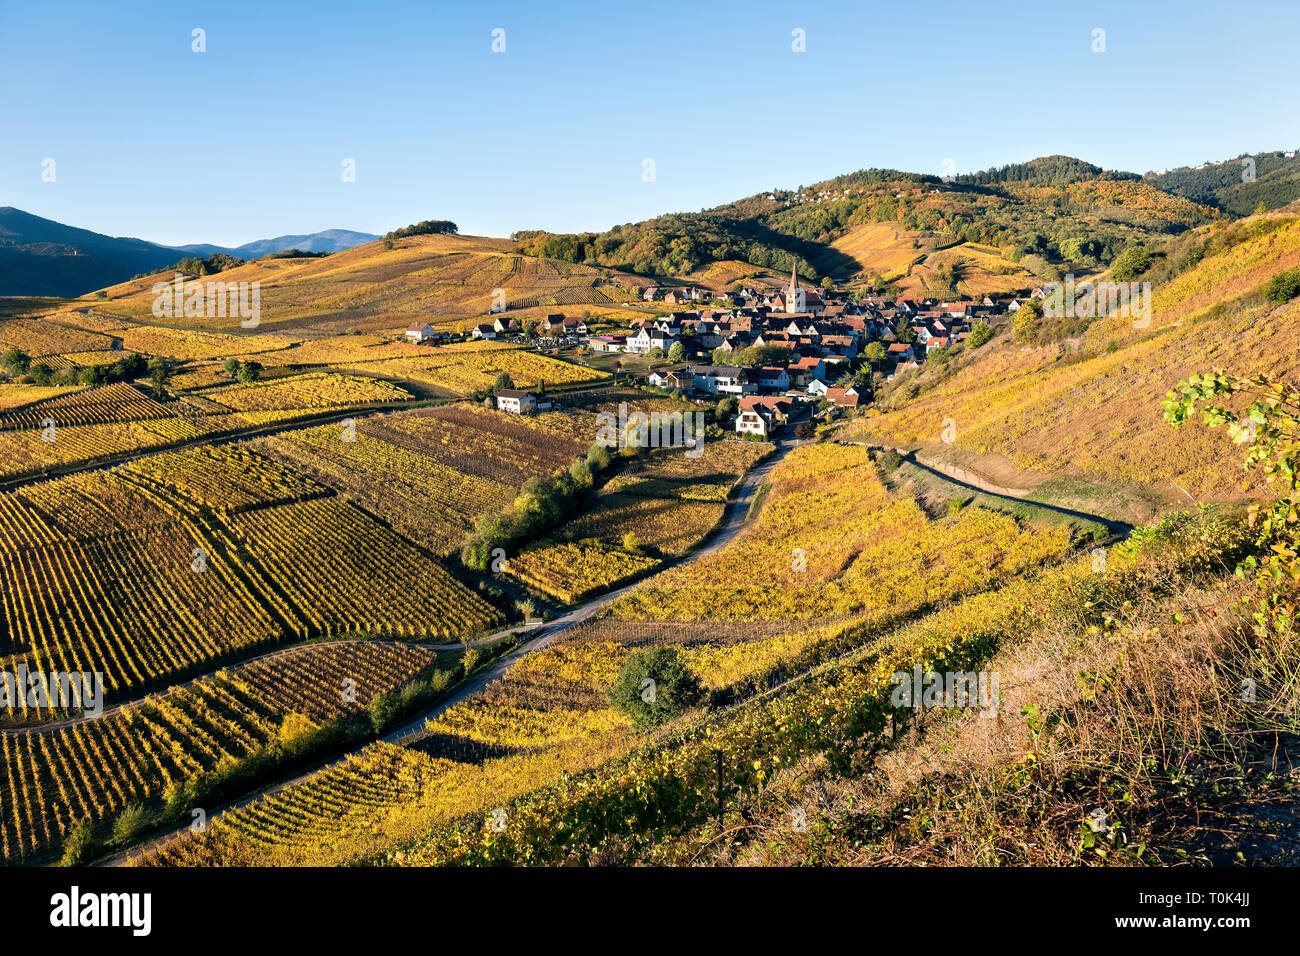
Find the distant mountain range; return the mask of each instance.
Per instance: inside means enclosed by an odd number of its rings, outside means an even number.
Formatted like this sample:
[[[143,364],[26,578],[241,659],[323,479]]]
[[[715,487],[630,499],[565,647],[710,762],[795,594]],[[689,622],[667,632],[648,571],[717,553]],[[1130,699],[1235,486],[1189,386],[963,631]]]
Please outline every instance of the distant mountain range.
[[[128,237],[112,237],[52,221],[11,207],[0,207],[0,295],[77,296],[124,281],[135,275],[165,267],[185,257],[226,253],[247,259],[295,248],[312,252],[339,252],[380,238],[375,235],[334,228],[309,235],[287,235],[247,243],[233,248],[206,243],[172,247]]]

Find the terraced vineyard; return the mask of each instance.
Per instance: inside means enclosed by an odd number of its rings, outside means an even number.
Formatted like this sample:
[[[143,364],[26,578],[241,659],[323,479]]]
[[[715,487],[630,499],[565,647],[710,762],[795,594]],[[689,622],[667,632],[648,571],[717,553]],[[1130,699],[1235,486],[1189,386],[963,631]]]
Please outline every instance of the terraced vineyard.
[[[0,587],[11,652],[3,662],[10,673],[22,662],[31,670],[104,673],[106,693],[119,697],[200,669],[216,660],[245,653],[280,640],[283,633],[230,562],[218,553],[204,554],[200,572],[194,541],[177,527],[163,527],[144,532],[124,532],[99,541],[59,542],[0,553]],[[24,700],[21,716],[28,716]]]
[[[1013,519],[975,508],[932,523],[912,500],[895,500],[881,483],[866,449],[815,444],[790,454],[772,474],[772,489],[751,533],[730,547],[684,569],[670,570],[616,603],[616,612],[637,618],[730,620],[821,617],[853,613],[888,617],[945,600],[966,589],[978,589],[1006,574],[1060,558],[1070,545],[1066,529],[1021,529]]]
[[[432,455],[377,438],[361,429],[344,442],[336,425],[283,433],[257,441],[254,446],[289,463],[315,479],[348,495],[372,512],[383,515],[397,531],[442,556],[453,554],[480,514],[499,511],[511,501],[516,490],[500,481],[448,467]]]
[[[507,570],[524,582],[569,603],[644,573],[693,549],[723,518],[729,489],[773,446],[759,443],[725,441],[708,443],[702,455],[693,458],[680,449],[659,450],[606,484],[592,510],[575,518],[549,539],[530,547],[508,561]]]
[[[328,498],[269,507],[232,516],[229,521],[234,536],[265,569],[271,585],[284,596],[318,634],[367,633],[401,637],[453,637],[485,630],[504,621],[499,612],[457,582],[445,569],[344,501]]]
[[[627,749],[632,739],[626,718],[611,709],[603,694],[624,652],[614,644],[589,642],[548,649],[515,664],[503,679],[429,724],[430,735],[418,751],[381,743],[282,792],[220,817],[202,834],[188,833],[136,862],[152,865],[237,865],[247,863],[336,863],[352,858],[361,844],[381,848],[397,835],[417,831],[431,819],[448,820],[479,807],[485,814],[500,801]]]
[[[608,377],[605,373],[505,344],[489,342],[472,349],[443,348],[424,350],[428,355],[390,359],[350,367],[359,371],[426,385],[449,397],[463,397],[489,389],[502,371],[507,372],[517,387],[531,388],[543,381],[548,389],[602,381]]]
[[[0,774],[0,856],[8,863],[43,854],[78,822],[108,821],[128,807],[155,799],[174,801],[208,781],[219,779],[241,760],[275,746],[294,744],[292,735],[308,733],[322,722],[359,713],[375,694],[394,690],[434,664],[436,653],[419,647],[365,643],[298,647],[247,667],[227,671],[94,720],[52,730],[10,731],[0,733],[4,769]],[[310,721],[288,718],[304,714]]]
[[[234,384],[204,391],[203,398],[238,412],[276,412],[290,410],[311,410],[407,400],[412,397],[409,392],[392,383],[376,379],[330,373],[309,373],[270,380],[264,383]]]
[[[127,383],[118,383],[43,400],[0,415],[0,429],[42,428],[48,419],[59,426],[87,425],[169,418],[174,413]]]
[[[377,858],[400,862],[407,857],[392,847],[428,846],[430,832],[470,851],[498,808],[517,798],[523,801],[583,769],[618,763],[640,744],[625,715],[612,707],[607,696],[629,651],[649,645],[672,645],[706,688],[720,694],[747,694],[863,643],[873,631],[899,625],[937,601],[955,596],[954,579],[974,591],[998,584],[995,572],[1013,574],[1039,561],[1051,563],[1061,558],[1068,541],[1050,532],[1037,546],[1011,522],[987,524],[984,514],[931,522],[909,501],[892,501],[864,450],[822,445],[797,449],[774,473],[774,488],[751,533],[686,568],[657,576],[614,606],[616,613],[565,632],[556,643],[519,661],[500,679],[429,721],[418,754],[384,745],[244,810],[223,817],[203,835],[186,834],[140,862],[151,865],[329,864]],[[706,587],[720,577],[741,575],[755,591],[767,588],[765,554],[785,548],[794,514],[830,515],[828,496],[842,495],[849,519],[808,528],[806,571],[830,597],[806,606],[833,613],[796,622],[761,613],[739,614],[721,602],[689,599],[670,586],[679,575]],[[765,448],[728,443],[689,463],[679,456],[649,457],[623,476],[613,497],[653,501],[674,485],[698,490],[702,505],[726,495],[726,477],[752,463]],[[886,546],[907,542],[900,554],[946,557],[927,572],[913,562],[892,573],[883,559]],[[984,578],[947,556],[976,548],[987,567]],[[712,620],[661,620],[666,614],[646,615],[646,590],[675,617]],[[1022,605],[1024,596],[1012,588],[996,607]],[[846,610],[834,596],[851,588],[858,601]],[[937,589],[934,596],[918,593],[912,576]],[[865,598],[867,585],[857,575],[871,574],[870,601]],[[865,557],[873,545],[881,547],[879,560]],[[764,589],[763,602],[781,599]],[[506,826],[514,833],[514,809]]]

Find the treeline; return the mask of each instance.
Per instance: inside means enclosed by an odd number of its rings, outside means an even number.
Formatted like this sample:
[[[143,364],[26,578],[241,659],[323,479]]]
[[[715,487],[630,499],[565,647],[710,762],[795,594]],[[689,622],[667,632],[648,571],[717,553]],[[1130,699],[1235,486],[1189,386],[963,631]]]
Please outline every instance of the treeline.
[[[160,271],[167,272],[178,272],[191,276],[202,276],[219,273],[245,264],[245,260],[225,253],[215,253],[206,257],[193,256],[184,258]]]
[[[1241,156],[1219,163],[1206,164],[1203,168],[1181,168],[1159,174],[1147,173],[1146,181],[1160,188],[1193,201],[1216,207],[1237,216],[1251,215],[1261,207],[1267,210],[1279,209],[1300,197],[1300,159],[1274,151]]]
[[[712,262],[735,260],[786,274],[793,268],[804,278],[815,283],[820,276],[809,260],[825,251],[821,246],[772,229],[760,221],[703,213],[666,215],[643,223],[619,225],[603,233],[562,234],[528,230],[513,234],[522,254],[623,270],[642,275],[684,275]]]
[[[331,253],[323,251],[307,251],[294,248],[271,253],[261,258],[268,259],[320,258],[330,255]]]
[[[456,223],[445,220],[427,220],[391,231],[384,235],[384,239],[389,241],[401,238],[423,235],[458,234],[458,227]]]
[[[955,177],[955,182],[973,185],[994,185],[1013,182],[1057,186],[1072,182],[1096,178],[1104,174],[1101,168],[1076,158],[1062,155],[1054,155],[1037,159],[1024,163],[1016,163]],[[1122,173],[1114,175],[1137,179],[1135,174]]]
[[[549,478],[533,478],[526,483],[510,506],[501,513],[481,516],[461,550],[461,560],[466,567],[478,571],[492,570],[496,560],[517,551],[519,545],[542,536],[581,508],[593,489],[596,477],[611,467],[615,459],[610,449],[596,443],[584,457],[575,459],[567,470]]]
[[[170,375],[170,368],[164,360],[159,358],[148,361],[138,353],[125,353],[121,359],[109,364],[56,370],[44,361],[33,361],[25,352],[11,347],[0,355],[0,368],[11,378],[39,385],[101,385],[124,381],[133,381],[149,373],[156,387],[163,386]]]

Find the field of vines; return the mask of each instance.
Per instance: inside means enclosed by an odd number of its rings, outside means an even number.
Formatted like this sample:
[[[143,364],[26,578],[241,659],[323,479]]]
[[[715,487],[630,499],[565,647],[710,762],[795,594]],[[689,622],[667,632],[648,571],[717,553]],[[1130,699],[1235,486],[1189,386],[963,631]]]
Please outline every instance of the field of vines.
[[[562,644],[522,659],[499,681],[428,723],[428,735],[413,750],[381,743],[278,794],[220,817],[202,834],[187,833],[138,861],[148,865],[195,865],[337,863],[368,850],[379,850],[394,839],[420,834],[433,821],[447,821],[476,810],[487,813],[500,802],[625,752],[635,739],[625,718],[611,709],[604,694],[616,675],[625,650],[612,643],[586,642],[580,645]]]
[[[354,367],[358,369],[431,386],[450,396],[466,396],[476,391],[491,388],[500,372],[508,373],[517,388],[532,388],[542,381],[549,388],[599,381],[607,377],[604,373],[515,347],[505,347],[490,343],[480,348],[452,351],[447,348],[427,349],[428,354],[401,358]]]
[[[431,457],[457,472],[486,478],[516,488],[532,477],[552,474],[588,450],[595,441],[597,430],[594,416],[583,412],[560,412],[529,416],[516,416],[462,403],[457,403],[405,413],[368,417],[358,422],[357,431]]]
[[[232,514],[228,520],[235,537],[261,567],[274,588],[285,597],[317,633],[331,635],[358,633],[404,637],[452,637],[484,630],[503,622],[499,612],[458,582],[442,567],[393,532],[377,524],[349,503],[338,498],[323,498]]]
[[[255,453],[242,445],[202,445],[174,452],[165,452],[141,458],[120,467],[118,472],[130,480],[159,489],[199,506],[225,512],[238,512],[265,505],[290,502],[327,494],[326,490],[313,481],[269,458]]]
[[[291,431],[255,440],[252,446],[283,461],[298,471],[355,499],[369,511],[383,516],[395,530],[443,557],[456,551],[480,514],[499,511],[511,502],[516,490],[498,480],[455,469],[420,451],[375,437],[363,425],[345,441],[339,425],[327,425]]]
[[[792,680],[779,695],[759,698],[713,720],[685,724],[677,732],[590,772],[499,806],[504,826],[497,831],[473,813],[454,823],[438,826],[432,818],[430,832],[381,856],[397,865],[457,865],[670,862],[658,854],[672,851],[673,843],[714,820],[719,786],[733,807],[757,796],[773,774],[817,756],[844,767],[867,739],[886,732],[890,714],[891,674],[918,666],[928,670],[964,670],[979,665],[990,643],[1031,625],[1036,608],[1055,601],[1092,572],[1086,560],[1051,571],[1036,581],[1019,581],[965,600]]]
[[[716,752],[724,751],[725,786],[760,786],[765,776],[799,756],[826,747],[848,727],[874,733],[882,724],[890,673],[920,663],[937,667],[966,665],[968,648],[980,648],[987,636],[1024,625],[1040,601],[1055,599],[1093,572],[1087,559],[969,598],[878,640],[868,617],[830,619],[792,628],[788,622],[659,622],[604,618],[568,632],[558,644],[518,662],[501,680],[429,721],[418,750],[376,745],[346,763],[252,806],[222,817],[202,835],[187,834],[138,862],[150,865],[334,864],[368,859],[394,863],[580,861],[603,834],[684,829],[707,818],[715,806]],[[791,691],[705,722],[689,716],[675,730],[646,737],[634,734],[605,697],[629,648],[651,644],[675,644],[708,687],[721,688],[752,680],[758,670],[796,678]],[[819,641],[833,651],[829,659],[809,655]]]
[[[608,482],[591,509],[567,522],[555,535],[510,558],[507,571],[524,582],[552,596],[571,603],[636,576],[689,552],[722,521],[730,488],[772,447],[766,444],[719,441],[706,444],[704,454],[692,458],[680,449],[664,449],[646,454]]]
[[[219,554],[206,555],[203,571],[194,570],[194,541],[177,528],[164,526],[144,532],[125,532],[100,541],[56,542],[14,551],[0,551],[0,589],[10,652],[3,659],[4,669],[12,672],[20,662],[31,670],[104,672],[105,692],[117,697],[196,670],[211,661],[243,653],[280,639],[281,631],[229,563]]]
[[[739,620],[754,618],[795,619],[864,613],[884,619],[942,602],[1033,566],[1063,557],[1069,546],[1069,532],[1065,527],[1022,528],[1010,517],[975,508],[932,522],[911,499],[897,500],[885,489],[865,448],[822,444],[795,449],[773,472],[772,489],[751,531],[721,550],[685,567],[667,571],[616,602],[616,613],[638,618]]]
[[[226,670],[169,693],[87,720],[56,728],[0,732],[0,854],[5,862],[16,862],[54,848],[75,823],[110,820],[128,806],[181,794],[182,788],[218,777],[237,761],[313,726],[285,718],[298,713],[317,723],[359,713],[376,693],[393,691],[430,666],[436,653],[411,646],[363,642],[296,647],[248,666]],[[342,693],[344,680],[355,681],[355,695]]]
[[[275,412],[303,409],[323,409],[408,400],[413,396],[398,385],[377,379],[333,373],[315,372],[247,384],[238,383],[205,390],[202,397],[238,412]]]
[[[78,328],[51,319],[39,318],[27,318],[0,322],[0,350],[17,349],[31,357],[38,358],[65,353],[103,350],[112,348],[112,339],[108,336]]]

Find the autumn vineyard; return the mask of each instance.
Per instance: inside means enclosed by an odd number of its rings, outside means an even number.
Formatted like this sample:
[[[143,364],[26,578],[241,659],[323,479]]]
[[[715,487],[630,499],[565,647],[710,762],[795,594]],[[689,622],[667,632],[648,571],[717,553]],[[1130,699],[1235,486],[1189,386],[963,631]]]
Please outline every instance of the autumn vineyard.
[[[963,884],[940,897],[938,877],[913,894],[918,907],[995,890],[1025,913],[1062,904],[1060,923],[1090,937],[1109,906],[1037,874],[1073,870],[1300,866],[1300,639],[1300,161],[1291,147],[1139,174],[1061,155],[966,169],[1042,128],[1062,84],[1019,82],[1015,131],[988,121],[1003,86],[984,75],[1033,55],[1060,64],[1070,90],[1132,90],[1136,55],[1172,90],[1204,81],[1151,52],[1192,29],[1127,31],[1086,75],[1043,29],[996,50],[982,31],[997,11],[913,19],[874,9],[870,31],[789,25],[793,66],[772,66],[762,38],[733,63],[706,4],[672,40],[687,61],[705,35],[720,83],[759,71],[782,109],[745,113],[764,146],[736,152],[707,91],[680,97],[674,70],[659,70],[672,122],[611,106],[644,105],[613,69],[582,94],[582,140],[545,68],[549,34],[519,20],[489,67],[460,59],[455,17],[420,53],[444,72],[364,77],[341,55],[329,105],[312,82],[272,88],[246,59],[250,37],[286,58],[282,76],[308,75],[272,29],[216,30],[252,13],[213,11],[209,58],[222,82],[220,150],[166,140],[164,160],[100,131],[99,104],[147,87],[146,118],[184,94],[207,106],[213,92],[151,46],[173,17],[113,12],[134,30],[116,35],[98,8],[49,19],[72,36],[50,84],[13,42],[14,113],[0,168],[28,177],[49,150],[48,213],[107,173],[85,149],[132,167],[89,218],[247,233],[306,199],[332,218],[342,200],[271,148],[314,149],[301,115],[318,108],[344,155],[323,165],[361,218],[408,207],[412,221],[219,245],[116,238],[0,206],[0,865],[30,893],[47,876],[65,893],[124,883],[156,888],[159,913],[188,920],[187,943],[218,922],[299,924],[389,926],[461,910],[478,887],[424,883],[444,868],[785,868],[953,868]],[[960,156],[939,173],[873,167],[797,187],[763,187],[777,159],[827,166],[826,144],[902,160],[941,141],[906,108],[860,130],[861,101],[932,105],[953,88],[978,91]],[[650,123],[636,202],[693,205],[718,165],[759,192],[716,206],[568,233],[545,221],[612,222],[630,202],[600,163],[633,150],[633,127]],[[78,137],[38,137],[22,98],[44,98],[91,63],[103,92],[77,113]],[[1154,156],[1178,104],[1152,89],[1137,133],[1114,115],[1093,126],[1098,156]],[[1236,121],[1262,122],[1246,96],[1285,98],[1294,77],[1261,78],[1254,53],[1238,63]],[[889,35],[888,50],[852,56],[873,87],[842,100],[823,52],[850,47]],[[837,883],[913,929],[926,924],[892,908],[903,879],[850,880]],[[974,868],[1038,868],[1028,890],[959,872]],[[135,180],[165,181],[186,204],[156,211]],[[4,39],[30,33],[45,10],[4,10]],[[479,210],[516,223],[508,239],[468,233]],[[768,125],[783,114],[806,150],[774,150]],[[522,103],[530,108],[466,122],[465,103]],[[379,63],[401,62],[414,28],[394,31]],[[311,26],[326,40],[344,19],[325,4]],[[649,22],[611,48],[630,66]],[[498,901],[525,927],[527,887]],[[434,99],[392,110],[431,74]],[[626,14],[602,7],[581,44]],[[284,103],[269,128],[261,106],[270,87]],[[854,913],[816,891],[797,903]],[[213,896],[190,879],[248,884]],[[329,868],[330,890],[317,894],[308,868]],[[1235,26],[1279,20],[1269,3]],[[579,169],[585,192],[554,187]],[[1207,136],[1232,126],[1206,112]],[[398,116],[410,143],[389,139]]]

